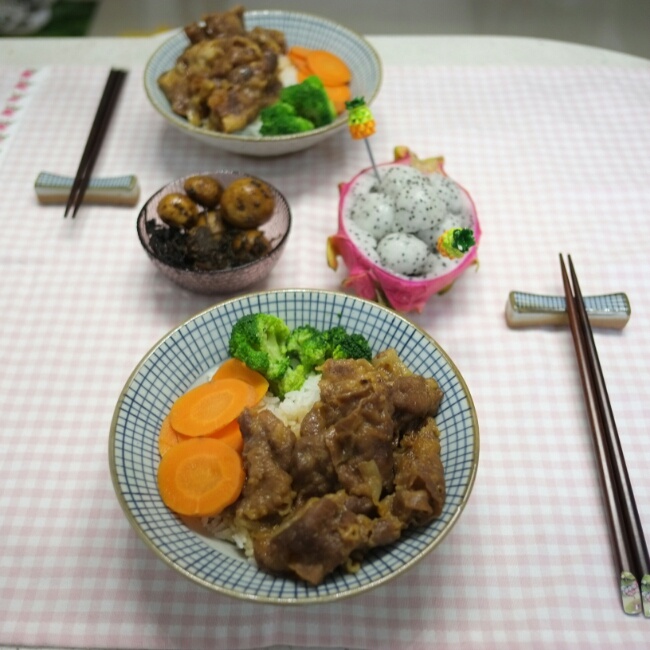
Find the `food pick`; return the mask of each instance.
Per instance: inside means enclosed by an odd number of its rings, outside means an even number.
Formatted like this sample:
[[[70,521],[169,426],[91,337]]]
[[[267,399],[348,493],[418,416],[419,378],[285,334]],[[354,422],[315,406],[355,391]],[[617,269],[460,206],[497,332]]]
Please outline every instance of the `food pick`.
[[[372,113],[366,103],[364,97],[357,97],[345,103],[346,108],[348,111],[348,125],[350,133],[353,139],[363,139],[366,145],[367,150],[373,169],[378,181],[381,183],[381,179],[371,149],[368,138],[375,133],[375,121]]]

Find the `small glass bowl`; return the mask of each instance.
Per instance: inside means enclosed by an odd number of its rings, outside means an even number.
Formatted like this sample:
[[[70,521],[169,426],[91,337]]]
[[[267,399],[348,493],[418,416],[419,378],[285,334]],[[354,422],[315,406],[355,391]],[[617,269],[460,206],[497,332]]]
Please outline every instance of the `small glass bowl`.
[[[146,227],[146,222],[152,220],[161,225],[166,226],[157,213],[158,204],[164,196],[174,192],[183,192],[184,181],[191,176],[201,175],[213,178],[226,187],[239,178],[247,177],[256,178],[242,171],[202,172],[174,180],[161,188],[151,196],[141,209],[137,221],[137,231],[141,244],[153,263],[169,280],[190,291],[208,295],[234,293],[268,276],[282,254],[290,232],[291,224],[291,212],[287,200],[274,186],[263,180],[271,189],[275,197],[275,207],[271,218],[259,228],[272,245],[270,251],[255,261],[226,269],[214,270],[200,270],[173,266],[159,258],[150,243],[150,237]]]

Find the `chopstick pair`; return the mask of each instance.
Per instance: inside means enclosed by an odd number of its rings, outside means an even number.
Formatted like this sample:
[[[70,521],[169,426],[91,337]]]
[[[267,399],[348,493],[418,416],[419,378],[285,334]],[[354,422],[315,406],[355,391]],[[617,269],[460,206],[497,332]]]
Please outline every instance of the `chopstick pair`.
[[[92,170],[97,158],[127,72],[122,70],[111,69],[91,128],[65,209],[64,217],[67,217],[69,210],[74,208],[70,217],[74,218],[83,201],[86,190],[91,179]]]
[[[650,560],[610,401],[577,277],[570,255],[568,260],[571,277],[570,283],[562,255],[560,260],[568,314],[597,456],[602,487],[606,498],[610,529],[620,576],[620,592],[624,611],[628,614],[639,614],[642,610],[646,617],[650,617]]]

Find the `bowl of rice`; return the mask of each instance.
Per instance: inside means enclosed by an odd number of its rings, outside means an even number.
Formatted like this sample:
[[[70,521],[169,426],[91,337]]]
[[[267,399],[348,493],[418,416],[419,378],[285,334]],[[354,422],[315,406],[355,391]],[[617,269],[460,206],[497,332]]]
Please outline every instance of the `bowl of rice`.
[[[462,514],[471,493],[477,470],[479,451],[478,421],[472,398],[460,371],[430,335],[398,314],[370,301],[338,292],[296,289],[255,293],[228,300],[203,311],[164,336],[137,364],[119,396],[111,425],[108,462],[117,499],[134,530],[155,555],[173,569],[207,589],[244,600],[277,604],[302,604],[327,602],[356,595],[378,586],[408,570],[440,544]],[[205,382],[229,356],[229,338],[233,325],[243,316],[255,313],[268,313],[282,318],[290,328],[308,324],[322,331],[338,326],[365,336],[374,354],[393,348],[410,371],[424,377],[434,378],[444,395],[435,419],[440,435],[442,464],[454,470],[445,473],[446,495],[441,515],[427,524],[405,530],[396,542],[370,550],[353,573],[338,568],[317,585],[286,575],[274,575],[257,567],[246,534],[223,525],[218,519],[185,517],[175,514],[162,502],[156,478],[159,461],[158,435],[162,423],[176,399],[191,388]],[[267,394],[265,406],[298,432],[300,421],[319,399],[319,375],[310,376],[300,390],[286,395],[283,400]]]

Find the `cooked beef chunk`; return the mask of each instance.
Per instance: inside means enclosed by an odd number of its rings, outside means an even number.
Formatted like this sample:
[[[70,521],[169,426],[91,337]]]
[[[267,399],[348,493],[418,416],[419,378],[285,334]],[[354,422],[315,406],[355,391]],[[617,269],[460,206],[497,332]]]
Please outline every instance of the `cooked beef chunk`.
[[[246,33],[243,20],[243,7],[236,7],[228,12],[205,15],[201,22],[186,26],[185,31],[191,43],[178,58],[175,67],[159,76],[158,83],[175,113],[187,118],[190,124],[228,133],[241,130],[256,118],[260,110],[278,99],[281,85],[278,75],[278,56],[286,51],[286,42],[282,33],[257,27]]]
[[[400,376],[412,376],[413,374],[407,366],[402,362],[394,348],[389,348],[377,354],[372,360],[372,364],[375,369],[379,371],[388,379],[393,379]]]
[[[287,45],[284,33],[278,30],[264,28],[256,25],[249,33],[249,36],[265,50],[273,51],[276,54],[280,54],[287,51]]]
[[[328,428],[325,437],[330,456],[340,483],[351,495],[366,496],[378,502],[383,492],[391,492],[393,483],[393,427],[391,403],[384,394],[374,394],[357,402],[355,409]]]
[[[395,515],[407,525],[424,525],[441,514],[445,496],[444,470],[441,462],[439,432],[433,418],[428,418],[422,427],[405,435],[401,440],[399,448],[395,454],[395,493],[392,510]]]
[[[216,12],[204,15],[200,22],[193,23],[185,27],[185,33],[192,42],[197,42],[203,40],[212,39],[224,36],[231,36],[245,33],[243,15],[245,10],[243,6],[238,5],[225,12],[218,13]]]
[[[435,381],[431,381],[416,375],[408,377],[397,377],[393,382],[390,391],[390,397],[397,411],[418,418],[423,418],[427,416],[435,416],[442,399],[442,392]]]
[[[372,521],[364,515],[355,513],[347,507],[349,497],[343,490],[337,493],[311,499],[277,528],[254,539],[255,558],[259,566],[271,572],[283,573],[290,571],[314,585],[319,584],[327,574],[346,563],[355,550],[366,547],[372,530]]]
[[[377,502],[383,493],[392,491],[393,481],[393,461],[392,457],[394,430],[392,402],[389,398],[387,387],[370,363],[363,360],[328,360],[322,367],[321,400],[313,409],[321,411],[326,428],[325,438],[332,462],[341,485],[349,494],[369,497]]]
[[[247,408],[238,419],[244,440],[243,460],[246,473],[246,480],[241,496],[236,505],[236,514],[239,519],[254,521],[270,518],[277,518],[287,514],[291,509],[295,494],[292,488],[292,479],[288,472],[291,462],[295,440],[295,434],[267,409],[256,414]]]
[[[376,355],[372,362],[376,370],[380,373],[389,387],[390,396],[395,408],[394,420],[398,439],[409,430],[420,425],[424,418],[436,415],[443,397],[443,393],[434,378],[425,378],[411,372],[402,362],[394,349],[388,349]]]
[[[343,359],[339,360],[328,359],[323,365],[320,386],[320,391],[323,415],[326,425],[331,425],[339,418],[354,410],[357,401],[371,395],[377,381],[377,374],[370,363],[364,360]]]
[[[296,501],[299,505],[313,496],[320,496],[337,491],[340,487],[325,439],[325,426],[319,409],[313,408],[305,417],[301,424],[300,435],[295,444],[290,472],[293,479],[293,487],[297,493]]]

